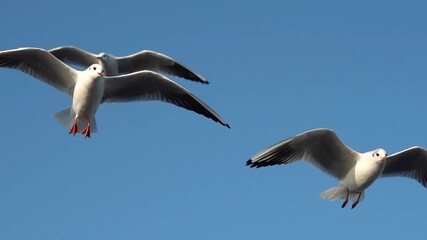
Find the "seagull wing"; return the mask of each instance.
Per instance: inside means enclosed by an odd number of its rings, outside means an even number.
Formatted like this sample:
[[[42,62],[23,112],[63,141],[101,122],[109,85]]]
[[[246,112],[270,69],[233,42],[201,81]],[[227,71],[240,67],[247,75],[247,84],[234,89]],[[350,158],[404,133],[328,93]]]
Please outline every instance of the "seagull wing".
[[[19,70],[32,76],[46,83],[71,96],[72,96],[75,84],[78,76],[78,72],[65,64],[44,49],[34,48],[19,48],[11,50],[0,51],[0,67],[9,68]]]
[[[160,74],[147,70],[146,70],[124,75],[106,77],[104,94],[102,102],[116,102],[154,100],[158,100],[170,103],[187,109],[203,115],[229,128],[231,127],[216,113],[207,105],[184,88]]]
[[[308,131],[278,143],[260,152],[247,161],[247,165],[251,167],[261,167],[282,164],[287,164],[300,159],[304,160],[314,165],[337,179],[343,179],[350,170],[356,163],[360,156],[360,154],[346,146],[331,129],[316,129],[314,130]]]
[[[94,54],[73,46],[64,46],[56,48],[55,48],[48,51],[60,60],[68,64],[71,64],[84,67],[88,67],[93,64],[98,63],[97,55]]]
[[[199,75],[193,71],[171,58],[163,54],[157,52],[146,50],[144,50],[129,56],[121,57],[116,58],[117,60],[119,71],[120,74],[125,74],[134,72],[142,70],[149,70],[158,71],[194,81],[206,84],[210,83]]]
[[[387,158],[385,167],[382,173],[381,177],[398,176],[413,178],[420,183],[425,187],[427,187],[427,150],[423,148],[419,147],[412,147],[392,155]]]

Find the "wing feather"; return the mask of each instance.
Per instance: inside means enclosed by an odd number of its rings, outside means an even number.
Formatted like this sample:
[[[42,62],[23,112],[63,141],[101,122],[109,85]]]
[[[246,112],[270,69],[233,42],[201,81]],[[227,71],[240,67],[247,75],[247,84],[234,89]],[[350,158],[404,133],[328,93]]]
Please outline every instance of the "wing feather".
[[[385,167],[381,176],[384,177],[397,176],[413,178],[425,187],[427,187],[427,150],[421,147],[415,146],[394,154],[387,158]]]
[[[30,75],[46,83],[71,96],[72,96],[75,84],[77,80],[78,72],[65,64],[44,49],[36,48],[17,48],[19,49],[8,50],[0,52],[0,67],[15,69]]]
[[[255,155],[247,161],[247,165],[251,167],[261,167],[291,163],[297,160],[304,160],[310,163],[334,177],[338,179],[343,179],[350,169],[353,168],[356,162],[359,158],[360,154],[346,146],[331,129],[316,129],[314,130],[308,131],[291,138],[285,140],[271,146]]]
[[[49,50],[49,52],[60,60],[68,64],[71,64],[84,67],[88,67],[93,64],[98,63],[99,63],[99,60],[97,59],[97,55],[94,54],[73,46],[62,46],[64,47],[60,47]]]
[[[121,74],[125,74],[143,70],[147,70],[158,71],[194,81],[206,84],[210,83],[201,76],[196,73],[187,67],[173,59],[163,54],[156,52],[148,50],[144,50],[137,53],[128,56],[122,57],[116,57],[120,75]]]
[[[133,101],[156,100],[164,101],[189,110],[193,111],[213,120],[229,128],[231,127],[213,110],[203,102],[184,88],[160,74],[147,70],[137,72],[125,75],[110,77],[106,77],[104,94],[102,102],[116,102]]]

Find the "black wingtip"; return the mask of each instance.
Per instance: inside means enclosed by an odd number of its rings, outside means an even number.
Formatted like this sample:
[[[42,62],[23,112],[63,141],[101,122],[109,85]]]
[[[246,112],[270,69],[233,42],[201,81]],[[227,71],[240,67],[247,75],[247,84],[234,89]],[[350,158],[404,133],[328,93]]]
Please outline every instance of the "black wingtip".
[[[251,168],[260,168],[264,167],[269,166],[269,164],[264,163],[266,162],[258,161],[254,161],[251,159],[250,159],[246,162],[246,166],[249,166]],[[270,164],[270,165],[274,165],[275,164]]]
[[[262,162],[256,161],[252,161],[254,160],[250,159],[246,162],[246,166],[249,166],[251,168],[259,168],[267,166],[269,165],[267,165]]]
[[[209,82],[202,77],[198,75],[194,72],[189,69],[183,65],[179,63],[176,62],[173,66],[173,68],[171,69],[163,69],[167,72],[171,74],[173,74],[179,77],[204,84],[209,84]]]
[[[199,78],[196,79],[193,80],[193,81],[203,84],[209,85],[211,83],[205,79]]]
[[[230,125],[228,124],[224,124],[224,126],[230,129],[231,129]]]

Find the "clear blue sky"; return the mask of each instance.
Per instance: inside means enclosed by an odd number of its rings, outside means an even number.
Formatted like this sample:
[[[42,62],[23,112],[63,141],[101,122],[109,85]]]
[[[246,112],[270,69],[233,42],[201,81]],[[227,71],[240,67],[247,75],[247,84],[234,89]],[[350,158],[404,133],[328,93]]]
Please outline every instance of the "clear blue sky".
[[[230,130],[195,113],[161,102],[144,102],[102,105],[97,114],[99,132],[89,140],[68,135],[68,131],[52,118],[52,114],[71,105],[71,100],[60,92],[23,73],[7,69],[0,69],[0,123],[1,127],[0,148],[0,239],[64,240],[163,239],[209,240],[228,239],[286,239],[303,238],[354,239],[375,238],[386,239],[419,238],[425,234],[427,190],[414,180],[402,178],[380,179],[367,190],[365,200],[354,210],[340,208],[341,203],[320,200],[319,193],[336,184],[336,180],[304,162],[260,169],[247,168],[244,161],[269,145],[307,130],[322,127],[334,129],[347,145],[362,152],[381,147],[392,153],[417,145],[427,147],[427,110],[426,106],[427,70],[427,3],[422,1],[183,1],[78,1],[65,2],[25,1],[7,1],[0,4],[1,50],[30,46],[48,49],[64,45],[73,45],[96,53],[104,51],[120,56],[146,49],[158,51],[173,57],[211,81],[211,85],[203,85],[176,78],[172,78],[206,102],[232,126]]]

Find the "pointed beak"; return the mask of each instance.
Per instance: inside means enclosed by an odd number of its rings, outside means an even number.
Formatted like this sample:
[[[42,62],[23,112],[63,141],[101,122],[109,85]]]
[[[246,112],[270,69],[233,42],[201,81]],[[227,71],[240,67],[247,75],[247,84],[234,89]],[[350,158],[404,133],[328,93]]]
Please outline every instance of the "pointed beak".
[[[104,76],[104,73],[102,72],[98,72],[99,77],[100,76]]]
[[[383,158],[381,159],[385,161],[387,158],[387,156],[386,156]]]

